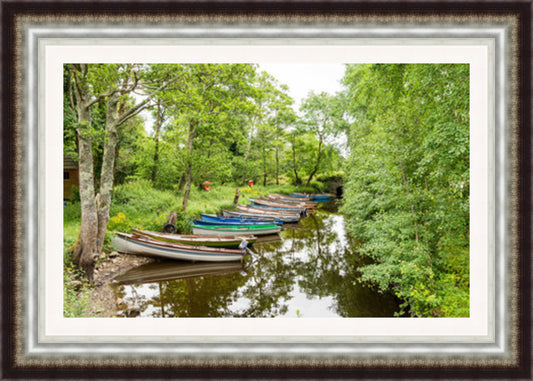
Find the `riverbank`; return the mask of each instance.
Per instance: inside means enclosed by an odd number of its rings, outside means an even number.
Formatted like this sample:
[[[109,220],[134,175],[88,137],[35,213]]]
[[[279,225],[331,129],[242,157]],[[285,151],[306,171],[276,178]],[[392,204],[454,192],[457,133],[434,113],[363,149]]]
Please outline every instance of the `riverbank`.
[[[161,231],[171,210],[181,210],[181,197],[174,192],[152,189],[147,182],[135,182],[116,187],[110,215],[111,219],[108,228],[109,233],[106,237],[102,254],[96,263],[93,285],[89,285],[75,270],[69,269],[72,250],[80,229],[80,203],[70,203],[65,207],[64,224],[65,267],[64,271],[65,316],[72,317],[114,317],[123,305],[123,301],[116,295],[111,283],[112,279],[123,272],[155,260],[145,257],[115,253],[110,243],[111,230],[129,232],[133,228]],[[227,185],[213,186],[210,192],[192,189],[187,212],[180,215],[182,233],[187,233],[190,219],[199,217],[199,213],[218,213],[223,209],[232,208],[236,187]],[[241,187],[241,203],[247,203],[247,197],[256,197],[272,193],[288,193],[296,191],[311,191],[297,187],[272,185],[267,186]]]
[[[117,317],[117,313],[123,305],[123,301],[117,296],[113,288],[112,281],[116,276],[133,268],[155,261],[154,259],[148,257],[126,254],[121,254],[116,252],[112,252],[105,256],[109,257],[97,265],[95,271],[93,289],[91,296],[94,303],[100,309],[99,317]]]

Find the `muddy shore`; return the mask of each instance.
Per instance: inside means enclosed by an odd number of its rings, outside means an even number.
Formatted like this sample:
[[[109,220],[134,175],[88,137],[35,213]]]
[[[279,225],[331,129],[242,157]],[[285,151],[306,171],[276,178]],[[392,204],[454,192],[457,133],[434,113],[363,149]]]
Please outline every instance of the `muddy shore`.
[[[154,261],[154,259],[147,257],[128,254],[122,254],[115,252],[102,255],[95,269],[94,282],[94,290],[91,295],[95,304],[101,311],[98,317],[123,317],[126,307],[123,302],[115,293],[112,282],[115,277],[131,269]]]

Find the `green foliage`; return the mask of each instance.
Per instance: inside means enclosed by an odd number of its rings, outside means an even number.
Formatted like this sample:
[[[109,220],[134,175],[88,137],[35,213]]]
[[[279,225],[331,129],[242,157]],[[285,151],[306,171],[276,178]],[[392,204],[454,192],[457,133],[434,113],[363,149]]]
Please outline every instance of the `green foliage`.
[[[83,274],[71,263],[71,255],[65,254],[66,258],[63,273],[63,316],[67,318],[80,317],[93,317],[98,315],[102,310],[99,306],[95,305],[94,301],[91,295],[93,288],[92,287],[83,276]]]
[[[348,101],[348,111],[353,122],[348,132],[350,156],[345,164],[344,211],[347,217],[347,229],[361,241],[360,251],[374,260],[373,264],[360,268],[361,278],[382,291],[390,289],[403,301],[403,311],[414,316],[468,316],[469,272],[469,199],[468,195],[469,169],[469,65],[417,65],[348,65],[344,80],[347,90],[344,96]]]
[[[70,201],[74,203],[79,203],[80,201],[80,192],[78,187],[76,186],[72,186],[71,191]]]

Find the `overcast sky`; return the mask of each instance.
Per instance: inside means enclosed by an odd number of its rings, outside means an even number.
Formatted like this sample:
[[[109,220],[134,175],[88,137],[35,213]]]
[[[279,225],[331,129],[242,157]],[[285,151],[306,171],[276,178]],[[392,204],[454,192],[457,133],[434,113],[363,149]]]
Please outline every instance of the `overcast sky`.
[[[277,79],[281,84],[285,84],[289,86],[289,93],[294,100],[297,109],[301,102],[311,90],[317,93],[324,91],[333,94],[342,89],[341,80],[344,75],[345,67],[343,64],[260,64],[259,68],[267,72]]]
[[[298,110],[303,99],[313,90],[315,93],[326,92],[333,95],[342,89],[341,81],[345,72],[345,65],[341,64],[260,64],[259,68],[267,72],[277,79],[280,84],[285,84],[289,86],[289,94],[295,101],[294,109]],[[329,142],[335,145],[339,150],[343,156],[347,156],[346,137],[344,133],[340,133],[332,138]]]

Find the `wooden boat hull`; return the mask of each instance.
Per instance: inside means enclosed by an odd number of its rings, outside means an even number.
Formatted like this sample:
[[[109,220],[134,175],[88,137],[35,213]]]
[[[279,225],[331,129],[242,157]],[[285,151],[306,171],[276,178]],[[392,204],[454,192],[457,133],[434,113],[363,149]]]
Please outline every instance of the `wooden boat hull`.
[[[283,222],[278,219],[273,218],[269,219],[254,217],[236,217],[220,216],[216,216],[201,214],[201,220],[206,222],[217,223],[217,222],[227,224],[233,224],[237,225],[242,224],[256,224],[254,225],[263,224],[274,224],[281,225]]]
[[[249,235],[247,234],[258,236],[273,234],[277,233],[282,229],[278,226],[274,226],[270,228],[264,228],[238,227],[234,227],[206,225],[193,225],[193,234],[206,234],[222,236],[233,235]]]
[[[292,206],[287,204],[281,204],[258,199],[250,199],[251,202],[257,207],[272,209],[285,210],[296,212],[303,214],[307,213],[307,208],[300,207],[296,206]]]
[[[272,202],[274,203],[285,204],[297,207],[304,208],[316,208],[318,203],[316,202],[304,200],[293,198],[287,198],[279,196],[272,195],[268,195],[260,198],[262,200]]]
[[[255,207],[251,206],[237,205],[237,209],[242,212],[246,212],[251,213],[263,215],[274,216],[286,216],[300,219],[301,215],[300,213],[287,210],[280,210],[270,209]]]
[[[183,235],[163,233],[147,231],[136,229],[132,229],[135,233],[149,237],[149,238],[166,242],[185,244],[195,246],[203,246],[210,247],[227,248],[231,249],[238,248],[242,241],[247,241],[250,246],[257,240],[257,237],[252,235],[242,236],[228,236],[224,237],[213,235]]]
[[[291,196],[297,198],[299,198],[303,200],[310,200],[316,202],[326,202],[330,200],[331,196],[328,194],[308,194],[296,193],[292,193]]]
[[[177,244],[153,240],[139,236],[117,232],[111,241],[116,250],[123,253],[140,255],[181,260],[194,261],[221,262],[242,261],[246,251],[245,249],[239,250],[234,250],[208,247]]]
[[[303,216],[307,215],[307,209],[293,208],[282,207],[276,206],[269,206],[261,204],[255,202],[251,204],[253,207],[258,208],[265,209],[270,211],[272,210],[289,211],[296,212]]]
[[[297,216],[291,217],[293,216],[284,216],[280,214],[269,216],[271,215],[250,212],[236,211],[230,211],[224,210],[222,215],[229,217],[237,217],[235,218],[244,217],[248,217],[255,218],[253,217],[262,218],[267,218],[273,221],[277,221],[278,220],[284,223],[291,223],[298,222],[300,218]]]
[[[272,221],[267,222],[233,221],[223,220],[213,221],[193,219],[193,224],[198,225],[214,225],[212,226],[222,225],[231,227],[232,226],[256,226],[258,227],[272,225],[280,225]]]
[[[304,199],[308,199],[310,200],[311,198],[309,194],[299,193],[291,193],[291,196],[297,198]]]
[[[327,194],[314,194],[312,195],[311,196],[311,200],[312,200],[316,202],[326,202],[330,201],[331,196]]]

